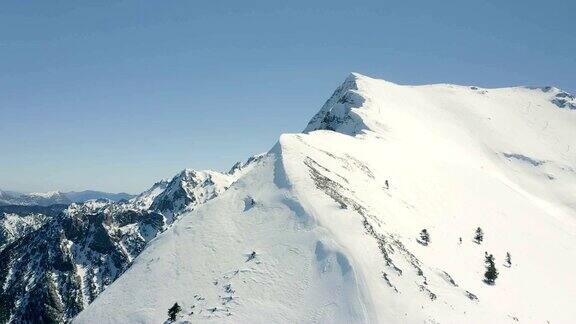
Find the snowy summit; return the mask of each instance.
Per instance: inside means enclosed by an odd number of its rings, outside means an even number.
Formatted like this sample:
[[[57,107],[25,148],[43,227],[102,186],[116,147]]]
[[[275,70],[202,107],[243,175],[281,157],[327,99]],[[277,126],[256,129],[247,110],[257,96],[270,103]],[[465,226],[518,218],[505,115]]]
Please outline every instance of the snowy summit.
[[[560,89],[517,87],[496,89],[451,85],[405,86],[352,73],[299,134],[287,134],[215,198],[182,215],[169,229],[155,238],[133,262],[130,268],[74,319],[74,323],[162,323],[173,318],[175,322],[286,323],[570,323],[576,316],[572,301],[576,300],[576,248],[576,99]]]

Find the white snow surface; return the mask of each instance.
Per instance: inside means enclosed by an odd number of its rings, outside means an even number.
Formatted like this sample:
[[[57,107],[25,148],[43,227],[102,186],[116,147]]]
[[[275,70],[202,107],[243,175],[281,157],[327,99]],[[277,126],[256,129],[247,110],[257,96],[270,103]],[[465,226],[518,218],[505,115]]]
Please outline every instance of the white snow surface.
[[[493,89],[451,85],[403,86],[353,73],[306,127],[305,134],[283,134],[276,145],[222,194],[183,216],[168,230],[152,241],[130,268],[75,319],[75,323],[162,323],[167,320],[167,310],[176,302],[182,306],[178,322],[283,323],[573,323],[576,313],[573,303],[576,298],[576,156],[576,110],[554,103],[561,89],[520,87]],[[494,286],[484,283],[484,252],[494,255],[499,275]],[[430,242],[426,247],[416,241],[422,228],[430,232]],[[472,241],[477,226],[484,230],[484,239],[479,245]],[[503,266],[507,251],[512,255],[512,267]]]

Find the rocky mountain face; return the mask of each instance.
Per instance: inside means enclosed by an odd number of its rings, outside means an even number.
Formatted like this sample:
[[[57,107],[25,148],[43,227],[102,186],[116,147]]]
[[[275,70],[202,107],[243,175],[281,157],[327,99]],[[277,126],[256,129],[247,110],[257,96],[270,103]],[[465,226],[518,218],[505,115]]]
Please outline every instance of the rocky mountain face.
[[[55,216],[67,207],[67,205],[52,205],[47,207],[41,206],[29,206],[11,205],[9,206],[0,206],[0,251],[6,246],[16,240],[38,229],[48,221],[51,217]]]
[[[353,74],[339,87],[301,134],[283,134],[275,145],[226,190],[208,202],[179,215],[179,221],[145,247],[128,270],[72,321],[78,323],[161,323],[168,321],[167,311],[171,309],[175,322],[258,323],[568,323],[574,322],[576,239],[576,154],[574,143],[576,124],[573,96],[559,89],[518,87],[495,89],[444,84],[420,86],[406,86]]]
[[[74,203],[69,206],[31,207],[16,206],[4,207],[5,211],[0,223],[0,285],[0,323],[60,323],[72,318],[89,304],[130,266],[133,259],[145,248],[147,243],[170,226],[182,212],[191,210],[220,194],[243,172],[251,167],[247,163],[232,173],[226,174],[210,171],[184,170],[170,181],[163,180],[155,184],[148,190],[128,201],[114,202],[107,200],[92,200],[78,204]]]
[[[167,185],[166,189],[156,197],[150,206],[151,209],[159,211],[167,217],[166,222],[172,222],[174,217],[180,214],[186,210],[190,210],[203,203],[217,196],[228,188],[231,183],[230,180],[234,175],[220,173],[213,171],[203,171],[199,172],[191,169],[186,169],[174,177]]]

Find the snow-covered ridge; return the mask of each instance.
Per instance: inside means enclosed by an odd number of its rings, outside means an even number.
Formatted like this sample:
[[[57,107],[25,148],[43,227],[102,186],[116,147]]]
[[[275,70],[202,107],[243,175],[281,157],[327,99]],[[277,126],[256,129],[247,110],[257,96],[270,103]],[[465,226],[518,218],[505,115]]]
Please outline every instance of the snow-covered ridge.
[[[180,217],[180,221],[158,237],[134,261],[133,266],[75,319],[75,323],[160,322],[167,320],[166,311],[177,302],[182,307],[176,321],[250,322],[413,323],[533,323],[537,322],[570,323],[576,316],[571,302],[576,299],[574,269],[576,256],[576,154],[573,145],[576,128],[576,112],[569,107],[570,96],[560,95],[568,103],[559,105],[555,100],[562,91],[555,89],[518,87],[497,89],[449,85],[404,86],[355,74],[343,83],[301,134],[284,134],[273,148],[219,196]],[[490,267],[496,268],[496,278],[486,276]]]

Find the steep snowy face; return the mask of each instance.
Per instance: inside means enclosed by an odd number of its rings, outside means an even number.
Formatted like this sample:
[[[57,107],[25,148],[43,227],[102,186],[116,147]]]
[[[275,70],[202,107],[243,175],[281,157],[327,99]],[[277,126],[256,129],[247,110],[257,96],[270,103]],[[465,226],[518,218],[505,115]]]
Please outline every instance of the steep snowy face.
[[[576,258],[576,153],[573,146],[576,133],[576,111],[571,108],[572,96],[556,88],[514,88],[494,89],[449,85],[403,86],[354,74],[343,83],[301,134],[282,135],[278,143],[247,170],[226,191],[195,210],[181,215],[181,220],[148,245],[129,270],[74,320],[79,323],[160,322],[167,320],[166,311],[177,302],[183,309],[177,315],[177,321],[252,322],[294,322],[469,323],[534,322],[570,323],[576,316],[571,302],[576,299],[576,277],[572,274]]]
[[[360,117],[361,126],[356,125],[357,133],[369,133],[391,143],[398,143],[391,153],[401,153],[408,157],[421,157],[448,160],[453,164],[477,167],[479,162],[495,164],[499,168],[485,171],[500,177],[518,190],[550,202],[553,206],[571,214],[575,203],[574,174],[575,155],[574,144],[576,113],[570,108],[574,101],[574,96],[554,87],[534,88],[521,87],[497,89],[484,89],[472,86],[468,87],[451,85],[401,86],[355,74],[356,93],[366,99],[360,108],[352,108],[350,113]]]
[[[354,134],[367,127],[363,122],[360,117],[355,111],[364,104],[365,99],[358,91],[358,80],[360,74],[352,73],[344,82],[341,86],[339,86],[317,114],[311,119],[304,131],[306,133],[316,130],[329,130],[341,132],[347,134]]]
[[[337,249],[329,238],[317,245],[317,235],[310,217],[302,210],[294,196],[285,188],[281,189],[287,180],[281,166],[282,161],[278,154],[270,153],[259,158],[246,173],[225,192],[196,210],[181,216],[181,220],[149,246],[126,273],[111,288],[112,292],[105,291],[86,312],[80,314],[77,322],[163,322],[166,311],[177,300],[187,312],[181,319],[244,322],[279,322],[295,319],[350,319],[361,321],[372,315],[365,313],[350,263],[346,256]],[[317,309],[318,304],[327,300],[333,301],[321,309]],[[323,262],[323,266],[308,264],[317,258]],[[345,279],[341,280],[338,268],[343,270]],[[118,308],[114,307],[122,298],[126,298]],[[144,286],[140,280],[149,280]],[[133,303],[129,298],[139,298]],[[135,304],[146,305],[140,309]],[[316,245],[316,252],[309,250]],[[327,275],[321,277],[320,270]]]

